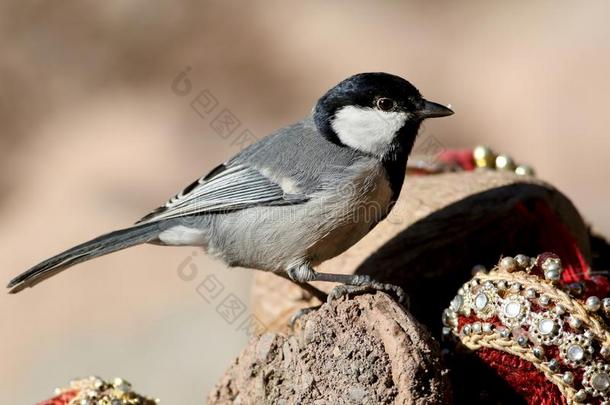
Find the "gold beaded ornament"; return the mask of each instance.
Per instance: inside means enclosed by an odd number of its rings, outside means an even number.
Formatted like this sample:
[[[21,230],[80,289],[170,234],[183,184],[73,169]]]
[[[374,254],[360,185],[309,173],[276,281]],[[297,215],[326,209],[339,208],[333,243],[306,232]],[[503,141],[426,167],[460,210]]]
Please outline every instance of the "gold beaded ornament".
[[[473,148],[473,157],[476,167],[487,169],[494,169],[502,171],[513,171],[516,175],[533,176],[535,171],[530,166],[524,165],[518,165],[509,155],[496,153],[490,148],[486,146],[480,145]]]
[[[513,172],[517,175],[522,176],[535,176],[535,172],[531,166],[516,163],[509,155],[496,153],[490,147],[479,145],[472,150],[472,158],[475,168],[481,170],[492,170]],[[428,158],[415,154],[407,163],[407,168],[410,170],[422,171],[429,174],[458,171],[464,170],[459,165]]]
[[[159,399],[153,399],[142,396],[132,391],[132,388],[130,383],[120,378],[114,378],[110,383],[98,377],[92,376],[87,378],[72,380],[68,388],[59,388],[55,390],[55,395],[60,395],[70,391],[76,391],[77,395],[69,401],[69,405],[154,405],[159,403]]]
[[[508,353],[533,364],[552,383],[556,386],[569,404],[594,401],[610,405],[610,333],[605,320],[610,313],[610,298],[601,299],[591,295],[584,301],[573,297],[559,285],[563,267],[558,256],[546,253],[536,258],[530,258],[524,255],[503,258],[487,273],[482,266],[476,266],[474,277],[462,286],[443,314],[443,334],[445,338],[453,338],[469,349],[489,348]],[[559,353],[555,356],[546,353]]]

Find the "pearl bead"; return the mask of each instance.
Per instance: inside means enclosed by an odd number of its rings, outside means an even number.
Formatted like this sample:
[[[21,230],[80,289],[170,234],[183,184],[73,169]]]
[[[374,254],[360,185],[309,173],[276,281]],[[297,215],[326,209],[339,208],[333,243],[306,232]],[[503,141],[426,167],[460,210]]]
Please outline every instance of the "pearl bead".
[[[510,337],[510,331],[505,327],[502,326],[498,328],[499,333],[502,338],[506,339]]]
[[[507,257],[502,258],[499,264],[500,270],[502,270],[508,272],[512,272],[516,270],[517,269],[517,265],[515,261],[512,257],[507,256]]]
[[[530,262],[530,258],[522,254],[518,254],[518,255],[514,257],[515,261],[520,268],[524,269],[529,266]]]
[[[573,328],[577,329],[581,327],[582,325],[582,320],[578,318],[571,316],[570,315],[569,321],[569,325]]]
[[[534,171],[530,166],[524,165],[520,165],[515,168],[515,172],[517,175],[524,176],[534,176],[535,172]]]
[[[574,375],[572,372],[568,371],[566,372],[565,372],[562,378],[565,383],[571,385],[573,384],[574,380]]]
[[[600,309],[601,305],[601,303],[600,299],[596,296],[591,296],[587,298],[586,302],[586,306],[588,311],[594,312]]]
[[[478,274],[479,273],[486,273],[486,269],[485,266],[479,264],[474,266],[473,267],[471,271],[472,276],[474,276]]]
[[[610,313],[610,298],[604,298],[602,301],[602,307],[605,313]]]
[[[536,347],[534,347],[533,352],[534,356],[539,359],[542,359],[544,356],[544,350],[542,347],[538,346]]]
[[[563,315],[565,312],[565,308],[561,305],[559,304],[555,306],[555,313],[558,315]]]
[[[560,280],[561,276],[560,272],[555,270],[544,271],[544,275],[546,279],[552,281],[552,282],[556,282]]]
[[[507,155],[501,154],[496,157],[495,161],[496,169],[504,171],[514,171],[516,167],[515,163],[511,157]]]
[[[559,263],[557,259],[551,258],[552,259],[547,259],[542,266],[544,271],[561,271],[562,269],[560,262]]]

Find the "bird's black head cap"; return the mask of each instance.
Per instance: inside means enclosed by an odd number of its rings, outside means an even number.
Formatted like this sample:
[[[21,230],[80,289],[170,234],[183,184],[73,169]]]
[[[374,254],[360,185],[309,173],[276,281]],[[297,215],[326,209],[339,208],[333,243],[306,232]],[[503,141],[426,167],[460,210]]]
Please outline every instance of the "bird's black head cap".
[[[415,136],[422,120],[426,118],[445,116],[453,113],[450,109],[439,104],[429,102],[423,98],[418,89],[406,80],[398,76],[381,72],[356,74],[342,81],[331,89],[318,100],[314,110],[314,120],[320,132],[326,137],[336,143],[342,143],[333,126],[333,120],[338,112],[345,107],[352,106],[384,112],[404,112],[407,118],[404,123],[405,128],[401,132],[414,132],[413,137]]]

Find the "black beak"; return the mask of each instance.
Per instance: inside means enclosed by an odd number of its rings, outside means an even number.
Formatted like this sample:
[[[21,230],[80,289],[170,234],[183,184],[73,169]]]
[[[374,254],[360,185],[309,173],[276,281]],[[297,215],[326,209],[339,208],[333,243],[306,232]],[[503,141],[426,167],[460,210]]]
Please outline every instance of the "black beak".
[[[418,111],[418,116],[423,119],[430,118],[449,116],[455,113],[451,109],[440,104],[424,100],[424,104],[423,108]]]

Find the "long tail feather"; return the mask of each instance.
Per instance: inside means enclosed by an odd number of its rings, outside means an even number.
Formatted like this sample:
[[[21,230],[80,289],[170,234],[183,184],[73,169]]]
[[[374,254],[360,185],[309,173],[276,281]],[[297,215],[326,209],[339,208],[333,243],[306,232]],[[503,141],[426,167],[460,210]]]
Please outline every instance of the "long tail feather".
[[[50,258],[42,262],[16,277],[10,281],[7,287],[11,289],[9,293],[17,293],[25,288],[30,287],[76,264],[104,255],[136,245],[148,242],[152,240],[161,232],[165,229],[162,222],[154,222],[146,224],[139,225],[102,235],[92,240],[76,246]]]

